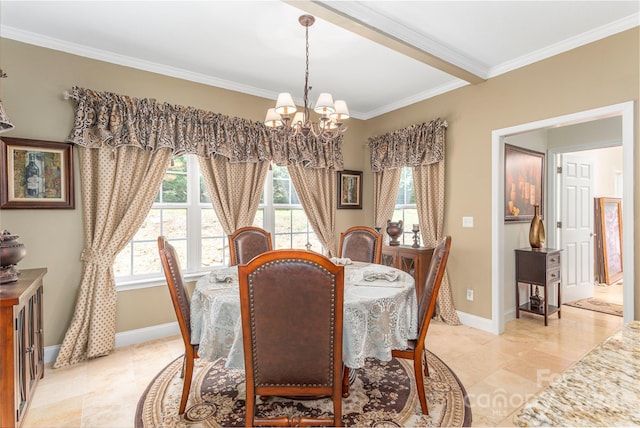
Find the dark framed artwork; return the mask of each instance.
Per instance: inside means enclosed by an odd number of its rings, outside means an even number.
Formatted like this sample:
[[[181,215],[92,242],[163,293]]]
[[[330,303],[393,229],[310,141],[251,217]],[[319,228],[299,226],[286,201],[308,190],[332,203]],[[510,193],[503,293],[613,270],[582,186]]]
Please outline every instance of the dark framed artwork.
[[[342,171],[338,171],[338,202],[337,209],[362,209],[362,171],[355,171],[346,170]]]
[[[75,209],[73,161],[73,152],[71,144],[55,142],[4,137],[0,139],[1,145],[0,180],[0,208],[7,209]]]
[[[504,222],[530,222],[534,216],[535,205],[539,205],[541,218],[544,218],[544,166],[545,154],[511,145],[505,144],[504,161]]]

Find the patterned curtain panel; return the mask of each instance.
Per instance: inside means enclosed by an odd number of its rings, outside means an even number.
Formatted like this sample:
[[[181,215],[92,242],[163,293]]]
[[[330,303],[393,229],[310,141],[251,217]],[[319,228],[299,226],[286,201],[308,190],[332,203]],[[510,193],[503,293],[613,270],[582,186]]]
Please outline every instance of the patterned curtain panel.
[[[401,178],[402,172],[401,168],[383,170],[373,173],[374,185],[374,224],[380,227],[385,242],[388,236],[386,230],[388,220],[395,221],[392,218],[395,206],[397,194]],[[389,191],[389,189],[396,189],[396,192]]]
[[[255,163],[233,163],[228,159],[222,156],[214,156],[207,159],[202,157],[198,158],[205,185],[211,197],[212,204],[225,233],[229,235],[241,227],[251,226],[259,205],[270,163],[266,161]]]
[[[432,164],[444,160],[445,131],[448,123],[438,118],[426,123],[419,124],[378,136],[372,137],[368,140],[371,156],[371,166],[373,173],[383,170]]]
[[[448,123],[438,118],[428,122],[411,126],[382,135],[370,138],[368,143],[371,155],[371,167],[374,174],[374,204],[376,221],[386,221],[383,216],[389,212],[388,194],[396,195],[400,178],[400,168],[412,166],[418,214],[425,246],[434,246],[442,237],[442,226],[444,219],[444,209],[445,133]],[[438,296],[438,317],[450,325],[460,324],[453,302],[448,276],[446,272]],[[389,192],[390,186],[394,186],[395,192]]]
[[[328,257],[336,256],[335,220],[337,208],[336,191],[337,177],[335,172],[327,169],[305,168],[300,164],[293,164],[288,166],[288,171],[297,194],[312,227],[327,252]]]
[[[433,247],[444,238],[443,232],[445,192],[445,161],[412,168],[419,222],[421,226],[423,239],[426,246]],[[445,270],[438,296],[436,314],[437,318],[451,325],[459,325],[460,321],[455,310],[448,274]]]
[[[76,102],[75,120],[68,141],[84,147],[93,148],[105,145],[113,147],[132,146],[152,151],[165,147],[170,148],[175,156],[187,153],[209,158],[215,155],[225,156],[233,163],[243,162],[254,163],[271,159],[279,165],[299,163],[308,168],[343,170],[342,137],[330,144],[311,136],[298,138],[283,143],[276,141],[274,137],[262,123],[236,117],[231,117],[194,108],[159,102],[153,99],[139,99],[112,93],[74,87],[71,96]]]
[[[116,150],[106,147],[91,150],[80,146],[79,151],[85,247],[81,256],[84,268],[73,317],[53,367],[58,368],[88,359],[109,354],[114,345],[116,324],[116,296],[113,265],[116,256],[133,237],[147,216],[171,159],[171,151],[166,149],[151,152],[131,147],[123,147]]]

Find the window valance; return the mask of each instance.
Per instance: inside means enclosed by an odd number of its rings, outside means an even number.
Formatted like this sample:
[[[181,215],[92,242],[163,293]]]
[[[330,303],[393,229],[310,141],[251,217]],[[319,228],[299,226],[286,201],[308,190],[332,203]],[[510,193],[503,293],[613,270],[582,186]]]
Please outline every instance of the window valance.
[[[89,148],[108,146],[115,148],[122,146],[134,146],[151,152],[168,146],[174,155],[193,154],[204,157],[218,155],[226,157],[232,162],[248,162],[253,163],[270,159],[280,165],[300,163],[309,168],[343,170],[343,160],[341,148],[342,136],[337,142],[327,143],[312,136],[299,138],[285,143],[277,142],[262,123],[237,117],[231,117],[199,109],[159,102],[154,99],[139,99],[107,92],[100,92],[82,88],[74,87],[71,96],[76,102],[74,125],[67,141]]]
[[[374,173],[382,170],[433,164],[442,161],[444,157],[445,132],[448,125],[446,121],[437,118],[429,122],[413,125],[381,135],[369,138],[368,143],[371,155],[371,166]]]

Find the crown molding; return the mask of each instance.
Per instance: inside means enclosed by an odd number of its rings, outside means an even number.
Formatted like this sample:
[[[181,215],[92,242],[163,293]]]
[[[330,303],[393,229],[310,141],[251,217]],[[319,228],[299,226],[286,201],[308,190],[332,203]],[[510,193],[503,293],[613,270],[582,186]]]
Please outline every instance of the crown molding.
[[[570,38],[531,53],[493,67],[489,70],[488,79],[534,63],[593,42],[597,41],[640,25],[640,14],[637,13],[629,16]]]
[[[364,113],[362,119],[367,120],[381,115],[425,100],[448,92],[456,89],[462,87],[469,85],[470,83],[460,79],[455,79],[455,80],[423,92],[417,93],[410,96],[385,105],[373,110]]]
[[[156,63],[99,49],[92,48],[82,45],[7,26],[4,26],[2,37],[34,45],[93,59],[155,73],[213,86],[275,100],[277,96],[276,92],[263,90],[252,86],[239,84],[235,82],[198,73],[179,68]]]

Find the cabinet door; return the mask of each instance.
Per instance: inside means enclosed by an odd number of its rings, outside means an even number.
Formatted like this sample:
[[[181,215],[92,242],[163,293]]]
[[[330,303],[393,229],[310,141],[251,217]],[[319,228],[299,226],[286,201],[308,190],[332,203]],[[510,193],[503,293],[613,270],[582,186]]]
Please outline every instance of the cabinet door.
[[[416,265],[417,263],[415,254],[405,253],[399,253],[398,258],[399,261],[398,268],[408,273],[415,278],[416,270]]]
[[[40,289],[29,298],[27,306],[27,323],[26,327],[27,339],[26,359],[28,368],[28,373],[29,387],[28,394],[30,395],[34,384],[39,378],[41,373],[39,356],[40,352],[40,328],[41,324],[40,313]]]
[[[35,298],[34,305],[34,333],[35,331],[34,344],[35,348],[34,353],[36,360],[36,379],[42,378],[44,374],[44,338],[43,334],[44,330],[43,328],[44,324],[43,311],[43,286],[40,286],[34,297]]]
[[[397,267],[397,261],[398,253],[396,250],[392,250],[385,248],[384,247],[382,251],[381,264],[383,265],[393,267]]]
[[[28,400],[29,386],[29,370],[26,356],[28,347],[27,340],[27,319],[28,315],[26,305],[20,307],[16,307],[17,311],[14,321],[15,331],[14,330],[15,345],[14,360],[15,368],[15,391],[14,395],[15,399],[15,420],[17,426],[21,420],[26,410],[26,405]]]

